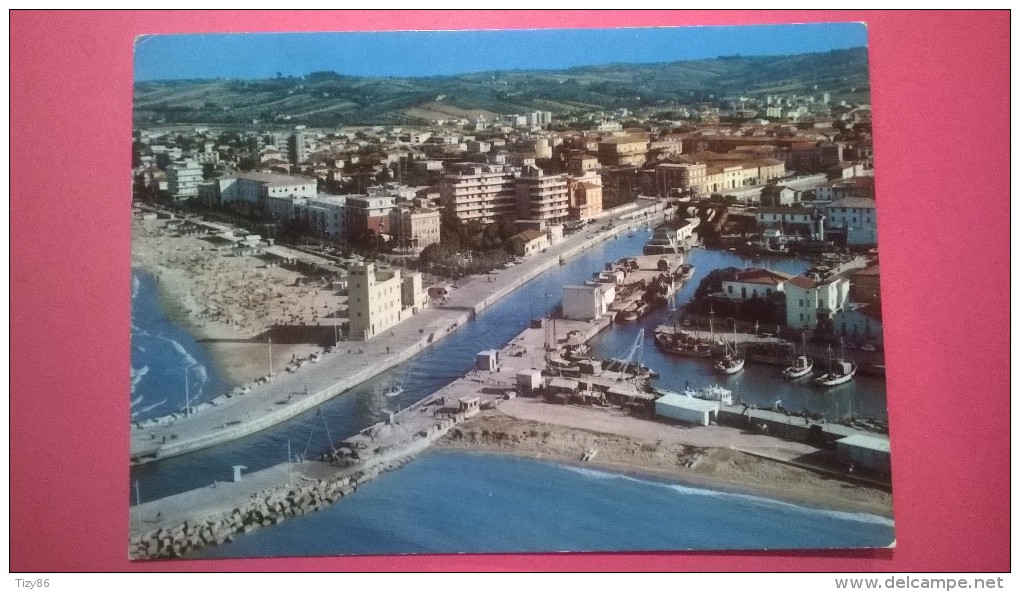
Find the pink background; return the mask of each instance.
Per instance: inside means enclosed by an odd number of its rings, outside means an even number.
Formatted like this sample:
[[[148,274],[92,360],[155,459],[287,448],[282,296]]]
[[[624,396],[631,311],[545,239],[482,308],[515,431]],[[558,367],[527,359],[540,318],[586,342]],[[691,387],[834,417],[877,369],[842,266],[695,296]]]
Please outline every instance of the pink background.
[[[641,12],[460,12],[452,13],[16,12],[11,15],[11,496],[10,569],[14,571],[421,570],[1005,571],[1009,569],[1009,73],[1009,15],[1005,12]],[[814,22],[866,21],[869,28],[891,428],[897,549],[879,551],[786,553],[654,554],[318,558],[129,563],[127,558],[129,331],[130,166],[133,38],[155,33],[329,30],[595,27]]]

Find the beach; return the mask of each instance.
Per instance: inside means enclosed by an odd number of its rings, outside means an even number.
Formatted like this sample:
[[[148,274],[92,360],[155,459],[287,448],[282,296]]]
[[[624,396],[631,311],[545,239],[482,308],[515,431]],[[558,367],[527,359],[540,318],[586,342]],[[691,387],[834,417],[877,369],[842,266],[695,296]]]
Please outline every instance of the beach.
[[[271,265],[256,257],[232,255],[229,251],[216,251],[212,243],[199,236],[177,236],[165,226],[166,220],[136,220],[132,223],[132,264],[143,269],[156,279],[162,306],[170,319],[190,332],[208,351],[226,381],[232,386],[250,383],[269,373],[269,343],[271,337],[274,370],[279,371],[294,359],[305,358],[335,342],[334,324],[337,311],[346,307],[346,299],[329,285],[295,271]]]
[[[455,448],[516,455],[574,465],[581,465],[617,473],[656,478],[696,486],[767,497],[811,507],[892,516],[892,495],[889,489],[836,478],[844,469],[826,461],[817,448],[768,436],[747,434],[738,429],[719,426],[687,427],[624,416],[619,409],[607,410],[548,404],[535,399],[517,399],[502,402],[497,409],[486,410],[459,426],[434,445],[440,448]],[[797,459],[807,455],[823,470],[803,469]],[[592,459],[582,463],[582,457],[591,450],[597,451]]]

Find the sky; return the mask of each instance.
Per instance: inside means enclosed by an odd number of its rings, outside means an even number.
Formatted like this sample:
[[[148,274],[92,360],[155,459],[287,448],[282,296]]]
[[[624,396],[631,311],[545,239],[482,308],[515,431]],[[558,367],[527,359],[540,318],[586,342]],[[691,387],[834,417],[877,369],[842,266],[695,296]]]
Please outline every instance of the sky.
[[[417,77],[518,69],[554,70],[577,66],[613,63],[656,63],[734,55],[787,55],[867,46],[867,27],[859,23],[791,25],[636,28],[622,29],[556,29],[505,31],[441,31],[399,32],[157,35],[137,38],[135,45],[135,81],[207,78],[266,78],[278,75],[298,76],[329,69],[343,75]]]

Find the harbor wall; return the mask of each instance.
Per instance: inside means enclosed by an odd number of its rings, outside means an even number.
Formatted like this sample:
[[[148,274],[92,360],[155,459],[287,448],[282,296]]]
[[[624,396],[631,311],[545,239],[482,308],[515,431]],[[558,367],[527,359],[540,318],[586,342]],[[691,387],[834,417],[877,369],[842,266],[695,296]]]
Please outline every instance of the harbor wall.
[[[554,256],[477,303],[471,309],[460,311],[451,308],[437,309],[448,315],[453,329],[425,334],[405,347],[380,359],[374,364],[339,380],[328,387],[305,395],[273,411],[235,423],[224,424],[213,432],[169,442],[146,442],[138,445],[129,453],[133,464],[144,464],[218,445],[253,434],[301,414],[407,360],[473,319],[475,315],[542,273],[559,265],[560,258],[568,259],[597,244],[641,224],[661,220],[665,215],[660,204],[652,204],[628,213],[629,221],[599,233],[562,253],[558,257]],[[160,425],[173,419],[159,418],[152,425]],[[330,355],[338,355],[337,350],[318,363],[327,363]],[[244,397],[246,394],[235,394],[231,397]]]

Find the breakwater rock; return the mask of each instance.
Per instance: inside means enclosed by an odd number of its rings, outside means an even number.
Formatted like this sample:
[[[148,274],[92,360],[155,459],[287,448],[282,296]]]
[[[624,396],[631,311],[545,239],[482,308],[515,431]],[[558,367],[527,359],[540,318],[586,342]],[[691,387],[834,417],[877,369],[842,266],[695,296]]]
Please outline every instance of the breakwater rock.
[[[287,519],[318,511],[351,494],[361,485],[375,478],[381,473],[396,469],[410,461],[411,457],[402,457],[367,468],[355,468],[331,478],[315,480],[300,476],[300,483],[284,485],[252,495],[248,501],[229,511],[196,520],[189,520],[172,527],[160,528],[131,540],[131,559],[158,559],[181,558],[198,549],[211,545],[218,545],[231,542],[236,534],[246,533],[261,527],[279,524]]]

